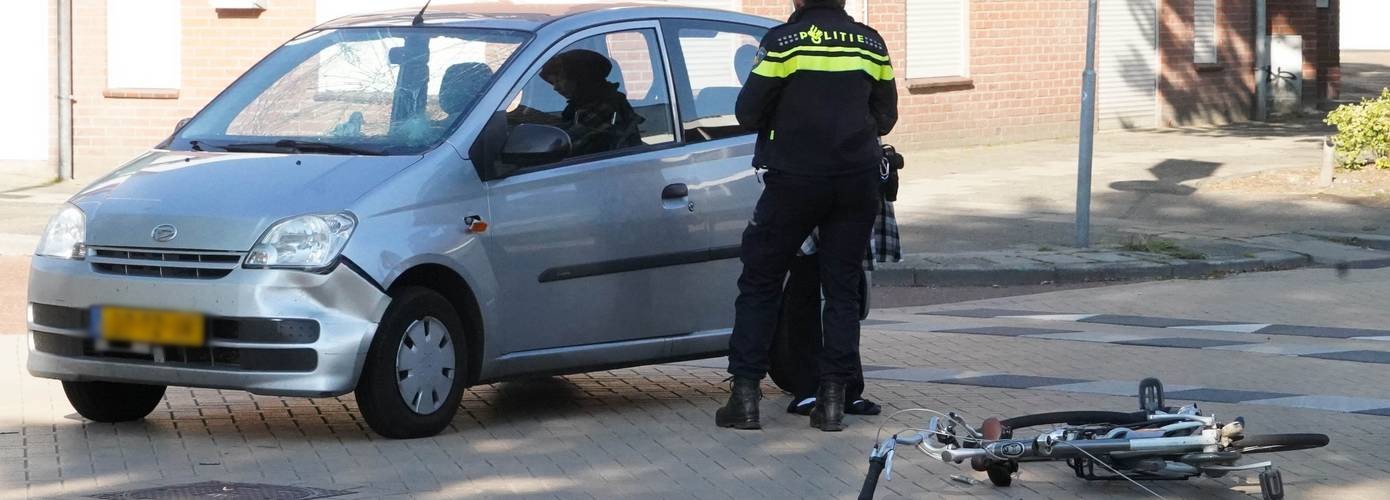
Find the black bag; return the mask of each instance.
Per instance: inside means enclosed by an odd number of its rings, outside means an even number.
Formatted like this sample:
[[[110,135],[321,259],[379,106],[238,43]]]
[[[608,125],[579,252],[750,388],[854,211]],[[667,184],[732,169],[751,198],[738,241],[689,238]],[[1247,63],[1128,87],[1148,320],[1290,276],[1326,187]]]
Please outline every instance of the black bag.
[[[881,186],[882,192],[885,199],[890,202],[896,202],[900,182],[898,171],[904,167],[905,163],[904,157],[891,145],[884,144],[882,147],[883,152],[882,165],[880,169],[880,175],[883,182]]]

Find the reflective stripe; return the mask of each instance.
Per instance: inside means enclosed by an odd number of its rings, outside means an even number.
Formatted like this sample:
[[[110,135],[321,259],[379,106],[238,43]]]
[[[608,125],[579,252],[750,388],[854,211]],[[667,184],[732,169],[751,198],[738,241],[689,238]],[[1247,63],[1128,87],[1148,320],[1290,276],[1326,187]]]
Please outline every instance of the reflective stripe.
[[[786,78],[798,71],[840,72],[855,71],[863,71],[876,80],[893,80],[894,74],[892,66],[887,64],[879,64],[865,59],[857,55],[849,56],[832,56],[796,55],[784,61],[778,62],[766,60],[761,62],[753,69],[752,73],[760,76],[774,78]]]
[[[801,45],[782,52],[768,52],[765,57],[772,58],[784,58],[800,51],[831,52],[848,52],[863,55],[885,63],[889,62],[889,57],[885,55],[881,55],[865,49],[854,47],[822,46],[811,45]]]

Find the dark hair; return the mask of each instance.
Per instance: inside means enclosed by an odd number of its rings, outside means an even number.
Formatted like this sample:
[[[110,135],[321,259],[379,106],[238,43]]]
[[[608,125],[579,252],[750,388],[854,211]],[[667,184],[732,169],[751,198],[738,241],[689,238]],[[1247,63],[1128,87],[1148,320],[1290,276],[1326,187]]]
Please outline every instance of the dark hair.
[[[604,81],[612,70],[612,62],[606,57],[594,51],[583,49],[575,49],[558,54],[544,64],[539,73],[542,79],[550,82],[556,74],[563,74],[568,78],[585,82],[591,82]]]
[[[804,6],[832,6],[842,8],[846,7],[846,0],[804,0]]]

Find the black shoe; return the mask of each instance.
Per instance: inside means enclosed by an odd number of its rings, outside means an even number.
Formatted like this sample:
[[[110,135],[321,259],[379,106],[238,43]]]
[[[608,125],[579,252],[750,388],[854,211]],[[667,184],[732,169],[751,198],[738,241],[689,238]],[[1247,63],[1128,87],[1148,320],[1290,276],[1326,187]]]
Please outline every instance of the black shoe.
[[[846,427],[843,420],[845,405],[845,384],[841,382],[822,382],[819,389],[815,406],[810,415],[810,425],[826,432],[840,432]]]
[[[804,416],[808,416],[812,410],[816,399],[815,397],[803,398],[793,398],[789,403],[786,412]]]
[[[882,410],[880,405],[866,399],[859,399],[851,402],[847,402],[845,406],[845,413],[853,415],[879,415]]]
[[[716,413],[716,424],[720,427],[748,430],[760,429],[759,412],[759,403],[761,398],[760,383],[758,379],[742,377],[733,377],[731,394],[728,402],[725,406],[718,409]]]

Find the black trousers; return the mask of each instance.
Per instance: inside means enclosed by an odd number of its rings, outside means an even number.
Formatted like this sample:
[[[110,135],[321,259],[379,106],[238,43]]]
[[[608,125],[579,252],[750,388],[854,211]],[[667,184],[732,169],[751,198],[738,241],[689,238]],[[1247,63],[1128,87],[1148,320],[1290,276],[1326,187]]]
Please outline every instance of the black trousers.
[[[743,271],[738,281],[739,295],[735,304],[735,326],[730,340],[729,371],[734,376],[762,379],[769,367],[769,352],[777,324],[784,283],[790,264],[802,242],[819,227],[818,264],[825,302],[822,320],[823,341],[818,363],[821,381],[850,382],[858,371],[860,291],[862,264],[879,204],[880,180],[875,169],[863,173],[834,177],[798,176],[770,170],[764,177],[765,186],[742,240]]]
[[[773,351],[781,354],[773,359],[773,373],[785,373],[791,379],[788,387],[797,401],[816,396],[819,385],[818,363],[823,341],[821,315],[822,302],[818,260],[816,255],[794,257],[789,268],[789,274],[784,288],[781,318],[774,342]],[[854,376],[846,383],[846,401],[851,402],[862,398],[865,387],[860,359],[856,358]]]

